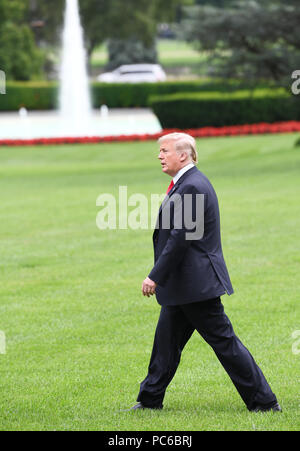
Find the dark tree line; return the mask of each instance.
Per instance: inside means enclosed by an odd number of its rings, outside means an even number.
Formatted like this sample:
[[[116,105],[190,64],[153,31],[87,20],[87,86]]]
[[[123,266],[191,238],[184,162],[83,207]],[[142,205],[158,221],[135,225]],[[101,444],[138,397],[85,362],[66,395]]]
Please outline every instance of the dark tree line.
[[[27,80],[41,73],[47,62],[47,57],[52,49],[56,49],[61,40],[65,0],[53,0],[49,1],[33,0],[0,0],[0,68],[6,72],[8,79],[14,79]],[[189,4],[191,0],[79,0],[81,17],[85,32],[86,46],[90,57],[95,48],[107,40],[112,40],[119,44],[128,41],[138,43],[137,51],[153,51],[158,23],[162,21],[173,21],[179,4]]]
[[[105,41],[110,40],[110,47],[113,56],[117,50],[125,55],[128,44],[132,48],[134,55],[138,58],[140,53],[142,58],[148,55],[150,59],[155,59],[155,40],[157,32],[157,25],[162,21],[173,21],[179,4],[189,4],[191,0],[79,0],[81,19],[84,29],[88,56],[92,56],[93,50]],[[51,2],[42,2],[35,0],[31,0],[28,14],[38,45],[48,44],[57,45],[60,39],[62,25],[65,0],[51,0]],[[39,26],[40,20],[44,25]]]
[[[109,42],[111,65],[126,62],[126,58],[135,62],[142,60],[156,61],[155,43],[158,24],[165,22],[170,23],[177,20],[186,40],[193,43],[200,52],[205,51],[209,56],[208,75],[256,80],[260,79],[271,80],[281,83],[285,79],[290,79],[291,73],[300,68],[300,36],[299,31],[300,15],[299,0],[209,0],[79,0],[80,4],[81,18],[85,32],[86,46],[90,57],[95,48],[104,42]],[[65,0],[0,0],[0,69],[5,71],[8,79],[27,80],[40,75],[47,66],[47,59],[52,50],[58,47],[61,37]]]
[[[270,1],[266,0],[256,1],[255,0],[234,2],[226,8],[220,8],[209,5],[186,9],[186,18],[184,24],[186,39],[194,43],[199,50],[208,52],[210,56],[210,70],[211,74],[227,77],[236,77],[255,80],[264,79],[272,80],[279,83],[285,80],[289,80],[294,69],[300,68],[300,36],[299,32],[300,16],[299,0],[287,0],[283,2],[274,0]]]

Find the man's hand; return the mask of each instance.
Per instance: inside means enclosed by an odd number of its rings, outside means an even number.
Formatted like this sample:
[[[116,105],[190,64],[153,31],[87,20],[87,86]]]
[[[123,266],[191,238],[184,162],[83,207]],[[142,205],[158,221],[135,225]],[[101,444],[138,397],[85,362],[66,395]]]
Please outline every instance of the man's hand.
[[[143,282],[142,287],[142,291],[143,295],[148,297],[153,295],[155,292],[155,291],[157,284],[153,281],[147,277]]]

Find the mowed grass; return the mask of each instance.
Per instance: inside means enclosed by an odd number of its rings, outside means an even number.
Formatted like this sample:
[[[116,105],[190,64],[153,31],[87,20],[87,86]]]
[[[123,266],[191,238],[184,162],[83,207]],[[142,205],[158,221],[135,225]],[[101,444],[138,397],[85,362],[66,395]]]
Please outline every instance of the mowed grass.
[[[199,65],[199,63],[205,61],[207,57],[206,57],[205,53],[200,53],[194,49],[192,45],[184,41],[169,39],[157,39],[157,50],[159,63],[163,65],[165,68],[183,65],[192,66]],[[94,50],[91,61],[92,67],[104,66],[108,63],[108,53],[105,43]]]
[[[237,334],[252,353],[265,374],[283,409],[283,414],[257,414],[248,412],[237,392],[212,351],[198,334],[194,333],[183,354],[181,364],[167,392],[162,412],[121,412],[134,404],[141,382],[146,375],[159,308],[154,298],[142,298],[141,283],[150,271],[153,262],[152,230],[100,230],[96,227],[97,197],[105,192],[118,196],[119,186],[128,186],[128,195],[141,192],[150,200],[151,194],[164,192],[170,181],[161,171],[157,158],[156,142],[118,144],[0,149],[1,222],[0,227],[0,328],[6,335],[6,354],[0,355],[0,430],[96,430],[115,431],[272,430],[299,430],[299,371],[300,355],[291,351],[299,348],[291,334],[299,328],[300,245],[299,241],[300,219],[300,149],[293,146],[296,134],[282,135],[205,139],[199,141],[199,167],[211,180],[218,194],[220,204],[224,253],[235,290],[234,296],[223,296],[223,302]]]

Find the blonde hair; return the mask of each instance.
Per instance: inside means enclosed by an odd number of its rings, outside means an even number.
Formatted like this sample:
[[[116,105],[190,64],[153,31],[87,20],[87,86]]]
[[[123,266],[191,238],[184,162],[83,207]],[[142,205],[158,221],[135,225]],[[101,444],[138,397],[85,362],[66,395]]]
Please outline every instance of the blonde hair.
[[[196,148],[196,142],[194,138],[190,135],[186,134],[187,133],[173,132],[175,133],[170,133],[166,135],[161,136],[158,140],[159,144],[165,141],[174,141],[175,143],[175,150],[178,152],[186,152],[194,164],[198,164],[198,154]]]

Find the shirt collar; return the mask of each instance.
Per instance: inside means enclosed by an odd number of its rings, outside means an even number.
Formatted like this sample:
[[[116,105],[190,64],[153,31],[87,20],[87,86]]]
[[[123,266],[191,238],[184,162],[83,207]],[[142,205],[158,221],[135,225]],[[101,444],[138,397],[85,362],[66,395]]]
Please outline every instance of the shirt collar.
[[[193,167],[194,167],[194,164],[192,163],[190,163],[188,164],[179,170],[175,176],[174,175],[173,180],[174,186],[175,184],[183,174]]]

